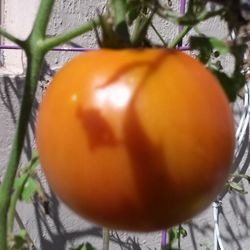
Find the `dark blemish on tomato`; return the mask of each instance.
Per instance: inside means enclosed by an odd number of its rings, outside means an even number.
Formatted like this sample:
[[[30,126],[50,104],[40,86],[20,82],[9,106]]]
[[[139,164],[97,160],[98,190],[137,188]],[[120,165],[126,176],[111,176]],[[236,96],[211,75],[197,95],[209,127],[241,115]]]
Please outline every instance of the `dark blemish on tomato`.
[[[149,78],[153,76],[155,70],[161,66],[161,62],[166,59],[166,54],[163,53],[152,63],[141,80],[126,110],[123,129],[124,136],[124,140],[123,142],[126,148],[132,164],[132,172],[135,180],[138,196],[146,208],[145,213],[137,214],[133,216],[136,218],[140,217],[142,222],[144,218],[153,218],[156,229],[160,227],[165,219],[166,226],[167,225],[176,223],[176,214],[180,211],[172,211],[171,207],[173,203],[178,204],[180,207],[189,197],[184,197],[181,193],[178,197],[171,175],[167,173],[167,158],[168,156],[161,143],[155,144],[148,136],[141,121],[136,108],[136,103],[141,92],[146,85]],[[164,211],[168,211],[168,213],[173,215],[166,218],[152,216],[159,210],[160,214],[164,214]],[[182,218],[182,214],[178,214],[179,218]],[[162,191],[167,188],[169,192]]]
[[[170,49],[168,50],[162,49],[158,56],[157,56],[155,60],[152,61],[152,59],[140,61],[132,61],[129,63],[124,65],[119,69],[115,70],[117,71],[107,79],[101,84],[96,88],[101,88],[109,86],[116,83],[119,80],[120,76],[124,76],[125,75],[131,71],[137,68],[143,67],[147,67],[149,72],[145,74],[145,78],[149,75],[148,73],[153,74],[154,70],[156,69],[160,66],[163,61],[167,59],[170,55],[176,54],[178,52],[174,49]],[[137,52],[140,53],[140,50]]]
[[[105,118],[98,109],[93,109],[95,108],[83,110],[79,108],[78,112],[78,116],[81,121],[83,127],[86,132],[86,134],[88,141],[90,149],[96,149],[97,147],[106,146],[116,146],[118,142],[115,136],[112,128]]]

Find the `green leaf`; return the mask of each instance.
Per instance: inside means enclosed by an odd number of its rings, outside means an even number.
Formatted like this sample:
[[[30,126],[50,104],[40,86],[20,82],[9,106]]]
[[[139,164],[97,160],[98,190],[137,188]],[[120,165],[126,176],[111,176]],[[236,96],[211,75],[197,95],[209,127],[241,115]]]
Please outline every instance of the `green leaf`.
[[[187,236],[187,231],[180,225],[178,229],[179,233],[178,231],[179,235],[179,238],[181,236],[183,238]]]
[[[25,181],[27,180],[28,176],[28,174],[22,174],[20,177],[16,178],[14,185],[15,190],[16,189],[19,188],[23,186]]]
[[[230,49],[228,45],[222,41],[218,39],[213,37],[198,36],[194,36],[190,38],[190,45],[192,49],[194,49],[199,50],[200,54],[199,57],[200,61],[204,63],[205,64],[209,61],[212,56],[214,52],[216,52],[220,54],[225,54],[230,52]]]
[[[17,235],[16,235],[11,239],[9,243],[10,249],[11,250],[20,250],[25,248],[25,250],[27,246],[27,242],[26,238],[27,234],[26,230],[22,229],[21,229]]]
[[[96,250],[96,248],[94,248],[91,244],[87,242],[88,243],[81,244],[78,246],[71,248],[69,249],[72,250]]]
[[[236,100],[237,94],[238,89],[237,88],[235,81],[226,74],[225,73],[218,70],[212,69],[210,69],[211,71],[215,76],[219,82],[221,86],[225,92],[230,102],[234,102]]]
[[[240,193],[241,194],[247,194],[247,193],[242,186],[241,187],[238,183],[231,181],[229,182],[228,183],[230,190],[233,190]]]
[[[33,196],[37,191],[38,189],[38,185],[36,180],[32,177],[31,178],[28,174],[24,174],[22,175],[16,179],[14,184],[14,188],[17,189],[21,188],[20,199],[20,200],[24,201],[28,203],[32,201],[31,200]]]
[[[171,250],[174,248],[172,248],[174,243],[182,238],[186,237],[187,236],[187,232],[180,224],[179,226],[173,227],[168,230],[168,233],[169,241],[167,245],[164,250]]]
[[[192,49],[199,50],[199,54],[198,58],[203,64],[207,64],[210,59],[213,52],[213,49],[209,43],[207,38],[205,37],[191,37],[190,40],[190,46]]]
[[[27,231],[25,229],[21,229],[18,234],[18,236],[24,239],[25,239],[27,235]]]
[[[131,0],[127,2],[127,7],[126,5],[128,12],[127,16],[128,20],[128,23],[131,25],[138,16],[140,14],[141,8],[142,7],[140,2],[137,0]]]
[[[30,171],[35,171],[39,164],[39,157],[37,151],[33,151],[32,154],[32,158],[30,162],[29,161]]]
[[[29,177],[25,183],[23,188],[21,196],[21,200],[22,200],[29,203],[34,195],[37,191],[38,185],[37,187],[37,182],[34,178],[30,177]]]
[[[209,40],[208,41],[212,48],[216,50],[221,54],[226,54],[230,52],[230,49],[228,45],[224,42],[223,41],[213,37],[211,37],[207,39]]]
[[[23,248],[26,243],[26,239],[25,241],[22,237],[18,236],[15,236],[14,239],[14,244],[12,248],[10,249],[15,250],[19,250]]]
[[[37,182],[32,176],[34,173],[36,169],[39,164],[39,161],[37,153],[33,153],[33,156],[31,160],[27,166],[23,169],[19,177],[16,178],[14,184],[14,188],[19,194],[21,200],[28,202],[30,202],[35,192],[37,192],[38,186]]]

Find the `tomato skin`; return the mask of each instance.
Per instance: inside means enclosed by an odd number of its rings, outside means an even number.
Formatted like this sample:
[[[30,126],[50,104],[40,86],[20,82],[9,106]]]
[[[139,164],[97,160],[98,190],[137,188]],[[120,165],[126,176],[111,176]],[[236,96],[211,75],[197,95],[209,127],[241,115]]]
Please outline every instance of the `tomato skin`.
[[[234,147],[234,129],[233,120],[227,98],[215,79],[198,61],[179,51],[162,49],[148,49],[138,50],[134,49],[114,50],[103,49],[79,55],[63,67],[55,76],[47,90],[40,106],[37,119],[36,137],[41,164],[51,187],[66,204],[82,216],[96,223],[110,228],[137,231],[151,231],[169,227],[187,220],[208,206],[222,189],[231,167]]]

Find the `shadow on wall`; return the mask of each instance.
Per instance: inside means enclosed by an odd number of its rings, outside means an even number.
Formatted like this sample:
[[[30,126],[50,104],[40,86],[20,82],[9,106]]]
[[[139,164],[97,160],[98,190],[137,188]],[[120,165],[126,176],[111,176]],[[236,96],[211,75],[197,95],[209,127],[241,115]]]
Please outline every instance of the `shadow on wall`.
[[[33,202],[34,208],[34,214],[29,215],[35,217],[35,221],[36,228],[29,228],[29,230],[36,231],[39,241],[40,249],[45,250],[66,249],[69,245],[73,245],[75,242],[86,243],[90,237],[101,241],[102,231],[99,227],[89,225],[80,227],[81,222],[78,221],[78,228],[74,228],[74,224],[69,230],[66,223],[62,222],[60,203],[53,193],[48,190],[49,211],[46,210],[40,200],[35,197]],[[249,199],[248,195],[242,195],[224,192],[222,195],[223,199],[223,204],[220,213],[220,224],[222,241],[225,243],[226,249],[235,249],[242,250],[250,248],[250,243],[246,242],[250,235],[250,218]],[[213,229],[214,231],[212,208],[205,215],[205,221],[203,216],[196,218],[190,223],[183,226],[187,229],[188,235],[182,242],[181,249],[191,250],[209,249],[213,241]],[[17,122],[17,115],[21,100],[23,89],[23,77],[19,76],[13,77],[4,76],[0,82],[0,94],[1,110],[3,109],[5,114],[9,117],[13,127]],[[37,98],[34,104],[29,125],[29,129],[26,136],[24,150],[24,156],[27,160],[31,158],[32,150],[35,146],[34,138],[35,124],[35,116],[41,96],[48,83],[50,78],[54,73],[45,62],[42,72],[42,77],[39,84]],[[132,234],[124,239],[117,231],[112,231],[110,238],[113,249],[132,250],[140,250],[144,249],[153,250],[142,244],[138,236]],[[246,174],[249,166],[250,160],[249,126],[247,132],[238,155],[237,156],[234,163],[235,168],[240,167],[240,174]],[[159,245],[157,247],[153,249],[159,249]],[[205,245],[207,241],[209,246]],[[249,189],[248,185],[245,190]],[[25,224],[24,220],[21,224]],[[235,180],[240,182],[240,179]]]
[[[41,208],[41,204],[37,199],[34,203],[35,211],[35,216],[37,223],[38,234],[40,238],[40,243],[41,249],[45,250],[60,249],[66,249],[66,247],[70,242],[73,246],[73,242],[79,238],[83,239],[88,236],[92,236],[101,238],[102,233],[100,228],[96,227],[90,227],[83,230],[74,230],[69,233],[63,224],[61,219],[59,210],[60,204],[58,200],[52,192],[49,199],[50,207],[49,211],[49,215],[44,213],[44,209]]]
[[[0,80],[0,100],[3,110],[6,115],[11,117],[10,126],[15,127],[18,119],[18,111],[20,107],[23,92],[24,82],[24,76],[3,76]],[[27,158],[29,160],[32,154],[32,150],[34,147],[35,117],[38,106],[38,101],[41,95],[41,91],[47,86],[48,78],[52,76],[54,73],[49,67],[46,61],[43,66],[41,74],[40,83],[38,87],[38,95],[34,102],[29,125],[25,140],[24,149],[24,154]]]
[[[0,88],[0,95],[1,105],[3,105],[5,110],[10,114],[8,114],[11,118],[11,125],[17,126],[16,125],[18,119],[17,114],[17,108],[18,110],[20,105],[23,89],[23,77],[17,76],[13,78],[8,77],[4,76],[1,81]],[[24,147],[24,153],[28,160],[29,159],[31,158],[32,151],[32,147],[34,143],[32,139],[32,135],[34,134],[34,130],[35,122],[34,124],[35,111],[38,105],[37,101],[36,100],[34,104],[34,108],[32,111],[31,119],[29,125],[28,131],[26,135]]]
[[[70,228],[66,228],[60,216],[61,212],[60,211],[60,202],[52,192],[49,198],[50,204],[49,215],[45,214],[44,210],[41,206],[41,203],[36,199],[34,203],[35,211],[35,217],[37,221],[38,234],[40,238],[40,246],[42,250],[62,249],[69,249],[70,245],[72,247],[84,243],[91,242],[95,248],[95,243],[98,239],[100,244],[102,238],[102,230],[100,227],[89,225],[84,229],[78,230]],[[113,249],[134,250],[142,250],[142,249],[138,240],[136,237],[130,236],[125,240],[122,240],[117,232],[113,231],[110,234],[110,244],[114,245]],[[93,244],[89,239],[93,239]],[[78,224],[82,222],[79,220]],[[46,235],[46,237],[43,236]]]

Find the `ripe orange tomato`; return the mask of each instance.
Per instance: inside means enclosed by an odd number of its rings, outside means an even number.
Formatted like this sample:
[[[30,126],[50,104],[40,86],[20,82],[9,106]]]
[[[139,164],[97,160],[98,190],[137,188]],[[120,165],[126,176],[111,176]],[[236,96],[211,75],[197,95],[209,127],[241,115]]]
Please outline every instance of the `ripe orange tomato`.
[[[55,76],[43,98],[37,118],[37,144],[42,167],[52,188],[67,205],[82,216],[96,223],[110,228],[137,231],[151,231],[169,227],[188,219],[208,206],[222,188],[229,172],[233,156],[234,142],[234,124],[228,101],[223,91],[216,80],[198,61],[179,51],[163,49],[134,49],[114,50],[103,49],[79,55],[63,67]]]

